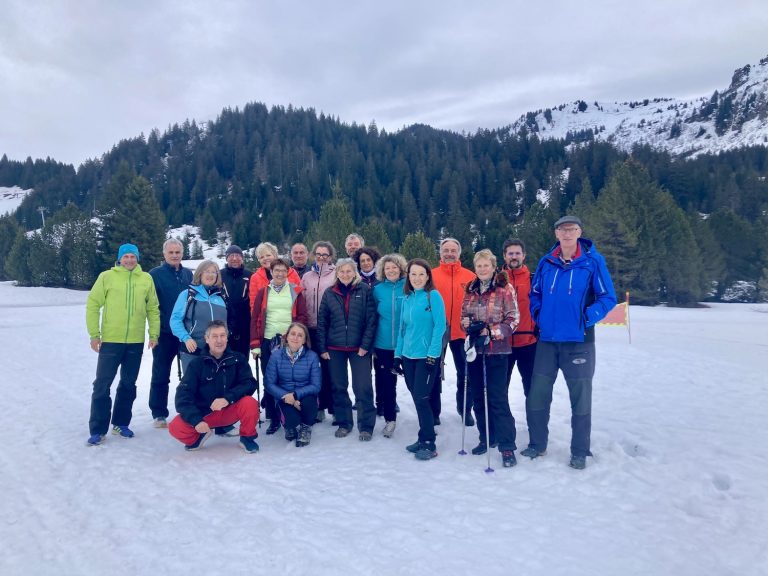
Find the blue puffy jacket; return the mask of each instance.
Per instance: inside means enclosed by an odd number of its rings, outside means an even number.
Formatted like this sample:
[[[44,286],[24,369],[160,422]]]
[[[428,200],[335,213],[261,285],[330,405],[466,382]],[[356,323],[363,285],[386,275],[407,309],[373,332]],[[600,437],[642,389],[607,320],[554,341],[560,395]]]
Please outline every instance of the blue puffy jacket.
[[[396,346],[398,327],[399,329],[402,303],[405,296],[403,290],[405,283],[405,277],[394,282],[384,279],[373,287],[373,294],[377,309],[378,321],[374,344],[374,348],[385,350],[394,350]]]
[[[321,371],[319,357],[314,351],[305,347],[301,350],[299,357],[294,360],[289,355],[286,347],[282,347],[271,354],[265,373],[265,389],[278,400],[291,392],[298,400],[308,395],[318,395],[321,388]]]
[[[591,240],[579,238],[580,254],[567,265],[559,257],[559,241],[552,250],[540,260],[532,282],[530,298],[530,306],[531,314],[540,331],[540,340],[554,342],[583,342],[588,331],[611,311],[616,304],[616,297],[612,281],[603,256],[595,249]]]

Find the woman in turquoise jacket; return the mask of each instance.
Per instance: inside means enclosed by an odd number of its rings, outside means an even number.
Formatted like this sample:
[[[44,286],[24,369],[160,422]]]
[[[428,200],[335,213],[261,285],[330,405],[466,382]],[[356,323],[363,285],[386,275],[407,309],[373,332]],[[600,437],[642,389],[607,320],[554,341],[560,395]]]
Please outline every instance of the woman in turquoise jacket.
[[[382,434],[388,438],[392,437],[396,426],[396,397],[397,375],[392,372],[398,328],[399,328],[402,303],[405,296],[404,291],[406,268],[405,258],[399,254],[386,254],[376,263],[376,275],[378,282],[372,290],[377,309],[378,321],[374,344],[375,359],[374,364],[375,376],[376,409],[381,411],[386,423]]]
[[[413,259],[407,264],[405,291],[395,352],[394,370],[404,374],[407,386],[413,398],[419,421],[418,441],[406,448],[409,452],[414,453],[417,459],[428,460],[437,456],[435,442],[434,417],[430,403],[430,394],[437,375],[436,367],[441,354],[443,336],[446,329],[445,307],[441,295],[433,286],[431,267],[424,259]]]
[[[181,343],[181,351],[180,358],[183,372],[185,372],[189,364],[195,356],[199,355],[205,345],[205,331],[212,320],[221,320],[226,322],[227,316],[226,304],[221,294],[221,288],[222,282],[218,266],[214,261],[207,260],[200,263],[194,273],[192,283],[188,289],[180,293],[176,301],[169,323],[173,333]]]

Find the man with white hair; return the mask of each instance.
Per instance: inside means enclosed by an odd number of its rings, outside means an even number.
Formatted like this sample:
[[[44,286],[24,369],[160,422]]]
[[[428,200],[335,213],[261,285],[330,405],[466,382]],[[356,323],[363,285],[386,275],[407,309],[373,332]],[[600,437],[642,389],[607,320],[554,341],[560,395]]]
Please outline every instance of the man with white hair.
[[[346,237],[345,242],[345,249],[347,254],[349,258],[353,258],[355,253],[366,244],[363,237],[355,233],[351,233]]]
[[[192,281],[193,275],[192,271],[182,266],[183,248],[182,242],[174,237],[164,241],[163,248],[164,263],[150,270],[159,302],[160,312],[160,334],[157,344],[152,350],[153,359],[149,398],[149,407],[152,413],[153,423],[156,428],[167,428],[168,401],[170,378],[173,362],[179,353],[180,342],[170,329],[169,320],[179,293],[187,290]]]

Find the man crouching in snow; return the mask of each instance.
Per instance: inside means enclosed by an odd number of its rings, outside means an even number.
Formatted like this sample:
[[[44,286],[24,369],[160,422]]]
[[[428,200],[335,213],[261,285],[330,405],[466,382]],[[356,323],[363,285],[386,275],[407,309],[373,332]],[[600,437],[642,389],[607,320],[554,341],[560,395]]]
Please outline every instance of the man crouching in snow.
[[[178,414],[169,425],[169,433],[184,444],[187,451],[199,450],[212,432],[212,428],[232,425],[240,421],[240,446],[248,453],[258,452],[256,425],[259,419],[259,403],[252,395],[258,387],[245,356],[227,348],[227,327],[225,322],[217,320],[210,323],[205,332],[206,346],[201,355],[194,358],[186,370],[176,391],[175,404]]]

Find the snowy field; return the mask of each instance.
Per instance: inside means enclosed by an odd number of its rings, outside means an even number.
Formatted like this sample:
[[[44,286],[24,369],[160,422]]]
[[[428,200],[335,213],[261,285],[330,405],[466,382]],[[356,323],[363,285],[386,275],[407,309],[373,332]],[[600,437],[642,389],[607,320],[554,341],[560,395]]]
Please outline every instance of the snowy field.
[[[89,400],[97,356],[90,350],[84,323],[85,293],[57,289],[19,288],[0,282],[0,333],[5,435],[2,449],[0,571],[1,576],[202,574],[295,575],[588,575],[760,576],[768,574],[768,418],[768,379],[764,370],[768,353],[768,306],[729,304],[694,310],[632,307],[632,345],[624,328],[599,327],[597,372],[594,385],[593,458],[584,472],[568,468],[569,409],[563,381],[556,385],[548,455],[535,461],[520,458],[518,467],[503,470],[498,452],[493,453],[494,474],[485,474],[485,456],[459,456],[461,429],[453,407],[454,380],[443,393],[443,425],[438,428],[438,459],[419,463],[403,449],[416,438],[416,414],[402,382],[399,389],[400,417],[394,439],[382,438],[380,418],[372,443],[334,438],[329,422],[316,426],[311,446],[298,450],[281,437],[260,436],[261,453],[246,456],[234,439],[212,438],[200,452],[188,453],[166,431],[153,429],[147,404],[151,354],[145,353],[132,425],[137,437],[127,441],[110,435],[101,447],[87,448]],[[516,372],[510,392],[520,448],[528,444],[521,385]],[[469,429],[467,447],[477,442],[477,430]]]

